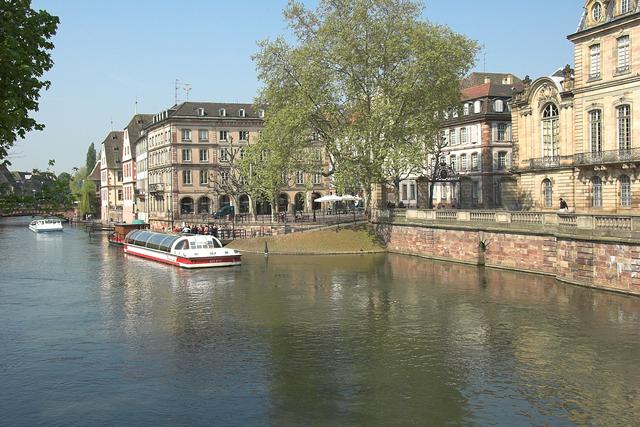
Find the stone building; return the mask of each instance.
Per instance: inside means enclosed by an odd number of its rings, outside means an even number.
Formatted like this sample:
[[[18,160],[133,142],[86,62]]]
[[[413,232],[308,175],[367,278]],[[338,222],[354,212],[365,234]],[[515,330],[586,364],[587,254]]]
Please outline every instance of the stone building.
[[[258,141],[259,133],[263,127],[263,111],[255,109],[252,104],[230,103],[184,102],[154,116],[144,129],[143,136],[137,143],[137,156],[146,156],[146,164],[139,168],[146,177],[147,190],[140,188],[141,194],[146,194],[145,208],[150,223],[156,228],[163,228],[176,222],[203,222],[209,219],[211,214],[226,205],[234,205],[237,213],[271,213],[271,204],[253,200],[245,193],[234,194],[231,190],[233,180],[239,178],[234,173],[247,145]],[[312,200],[327,193],[329,182],[320,174],[309,174],[296,171],[288,180],[278,199],[278,211],[289,210],[293,203],[298,210],[305,210],[313,206]]]
[[[638,111],[640,104],[640,3],[629,0],[587,0],[577,32],[568,36],[574,47],[575,71],[568,66],[549,77],[540,78],[531,83],[513,102],[512,115],[516,165],[519,171],[519,205],[536,209],[558,209],[560,196],[566,200],[578,212],[626,212],[638,206],[640,199],[640,183],[637,170],[640,165],[640,151],[638,147],[640,124]]]
[[[512,74],[475,72],[462,81],[461,98],[462,104],[460,108],[446,113],[442,135],[444,146],[441,156],[460,177],[460,181],[436,184],[434,199],[434,206],[472,208],[495,208],[502,207],[504,201],[502,195],[505,188],[515,187],[515,180],[511,172],[512,139],[510,103],[513,95],[524,87],[522,81]]]
[[[106,137],[101,144],[100,163],[100,178],[101,220],[105,222],[110,221],[122,221],[123,192],[122,185],[123,178],[122,161],[123,131],[111,131]]]
[[[137,164],[136,159],[136,152],[135,150],[138,140],[142,138],[143,127],[151,120],[152,115],[146,114],[135,114],[130,121],[124,130],[123,137],[122,160],[122,173],[123,177],[122,186],[123,197],[122,210],[122,221],[130,223],[137,218],[138,208],[136,204],[136,180],[137,176],[136,169]]]

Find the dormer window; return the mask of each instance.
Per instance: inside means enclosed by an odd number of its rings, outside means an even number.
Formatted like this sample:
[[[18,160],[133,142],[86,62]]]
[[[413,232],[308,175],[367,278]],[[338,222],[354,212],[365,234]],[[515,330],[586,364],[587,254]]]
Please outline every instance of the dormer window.
[[[219,116],[222,117],[226,117],[226,110],[223,108],[222,107],[219,111]]]
[[[474,102],[474,113],[476,113],[476,114],[481,112],[482,104],[483,103],[479,100],[478,100]]]
[[[205,115],[205,111],[204,108],[197,108],[197,115],[201,117],[203,117]]]
[[[504,105],[502,100],[495,100],[494,103],[494,111],[497,112],[503,112],[504,110]]]
[[[259,109],[258,115],[260,118],[264,118],[265,112],[262,108],[260,111]]]
[[[594,22],[598,22],[601,20],[602,16],[602,7],[601,3],[597,2],[596,2],[592,8],[592,18]]]
[[[467,104],[466,102],[463,106],[463,115],[469,115],[469,110],[470,110],[468,102]]]
[[[244,109],[240,109],[238,113],[238,116],[241,117],[245,117],[245,111]]]

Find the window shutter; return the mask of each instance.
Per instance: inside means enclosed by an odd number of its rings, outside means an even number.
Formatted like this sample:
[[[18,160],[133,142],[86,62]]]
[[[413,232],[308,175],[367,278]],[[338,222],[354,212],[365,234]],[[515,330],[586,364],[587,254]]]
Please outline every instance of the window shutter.
[[[507,136],[506,134],[507,141],[511,141],[512,140],[511,133],[511,124],[508,124],[507,127]]]
[[[495,141],[497,141],[497,123],[492,123],[492,142]]]

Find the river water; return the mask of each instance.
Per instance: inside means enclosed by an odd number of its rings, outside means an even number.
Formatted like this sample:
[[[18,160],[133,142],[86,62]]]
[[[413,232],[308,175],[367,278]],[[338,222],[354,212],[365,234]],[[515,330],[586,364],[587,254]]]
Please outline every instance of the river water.
[[[119,248],[109,247],[104,236],[90,238],[83,230],[69,227],[61,234],[37,235],[27,230],[28,219],[0,220],[0,425],[15,426],[125,425],[146,426],[208,425],[585,425],[632,425],[640,421],[640,299],[561,284],[550,278],[470,267],[396,255],[326,256],[279,256],[245,255],[242,267],[188,271],[124,255]]]

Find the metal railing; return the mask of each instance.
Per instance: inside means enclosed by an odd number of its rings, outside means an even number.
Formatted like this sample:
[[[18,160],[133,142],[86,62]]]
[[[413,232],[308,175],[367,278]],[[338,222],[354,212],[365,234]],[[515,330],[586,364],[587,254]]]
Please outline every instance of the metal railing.
[[[633,148],[629,149],[623,149],[591,152],[587,153],[579,153],[575,155],[575,165],[584,165],[601,164],[612,163],[636,160],[640,160],[640,148]]]

